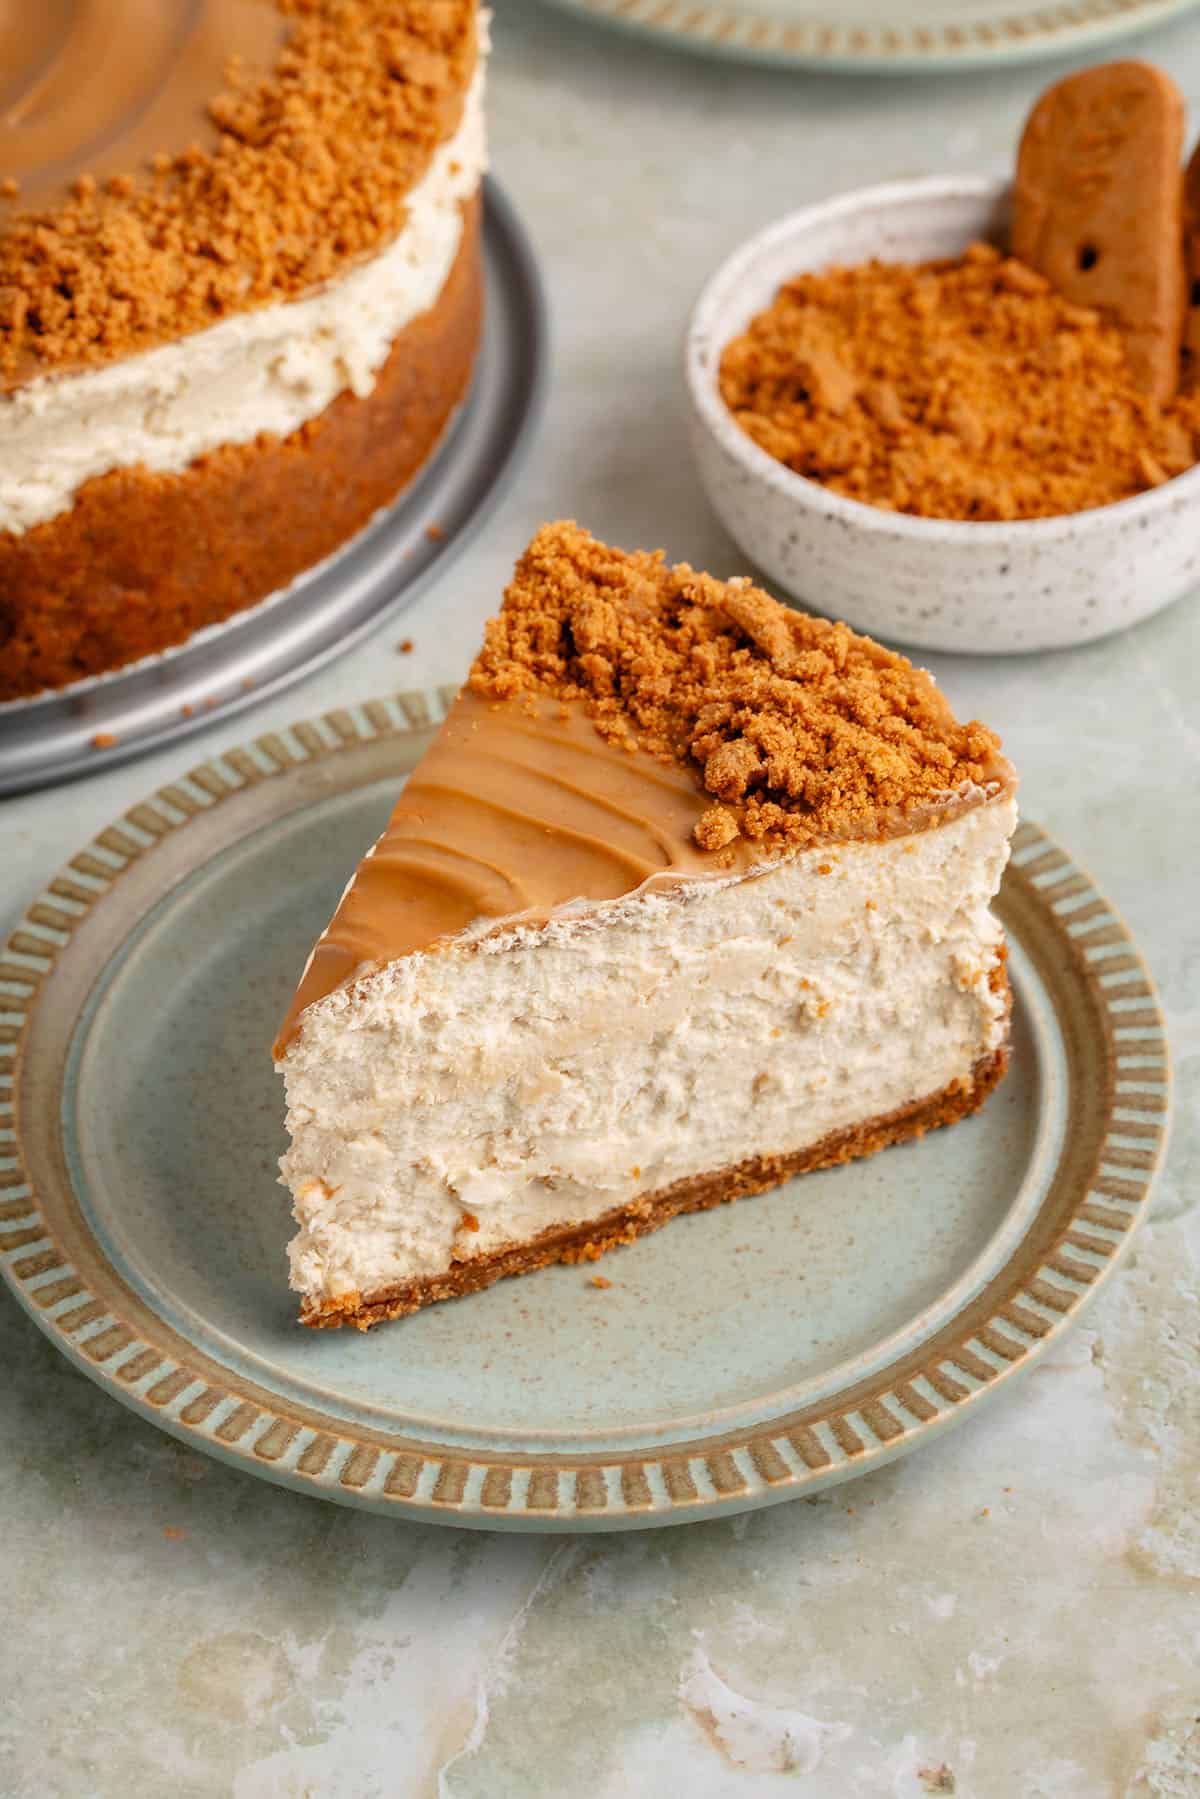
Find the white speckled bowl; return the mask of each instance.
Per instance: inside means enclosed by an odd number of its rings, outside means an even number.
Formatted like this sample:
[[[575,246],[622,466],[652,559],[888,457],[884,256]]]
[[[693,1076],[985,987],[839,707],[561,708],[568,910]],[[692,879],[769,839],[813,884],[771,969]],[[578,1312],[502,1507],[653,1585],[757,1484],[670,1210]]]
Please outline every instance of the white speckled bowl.
[[[1129,627],[1170,603],[1200,581],[1200,468],[1126,501],[1077,514],[1009,523],[930,520],[891,513],[839,495],[793,472],[763,451],[739,428],[719,395],[717,377],[721,350],[773,297],[780,284],[800,271],[870,259],[921,260],[955,254],[976,238],[1003,236],[1008,216],[1009,184],[990,178],[934,177],[867,188],[794,213],[754,237],[719,268],[695,306],[686,343],[686,370],[692,405],[693,445],[703,484],[717,513],[748,557],[801,603],[885,639],[941,651],[1007,653],[1078,645]]]

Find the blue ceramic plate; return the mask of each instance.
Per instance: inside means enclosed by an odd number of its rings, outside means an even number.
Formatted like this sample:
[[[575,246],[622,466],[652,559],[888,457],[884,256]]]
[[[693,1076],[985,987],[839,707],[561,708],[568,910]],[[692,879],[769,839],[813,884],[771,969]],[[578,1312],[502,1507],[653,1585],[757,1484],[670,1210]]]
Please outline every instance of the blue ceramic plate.
[[[356,859],[378,831],[442,704],[411,695],[328,716],[205,764],[129,813],[73,859],[13,935],[0,963],[0,1040],[15,1056],[15,1130],[0,1133],[0,1265],[20,1302],[76,1365],[132,1408],[198,1448],[293,1488],[379,1511],[477,1526],[540,1529],[635,1527],[698,1518],[779,1501],[873,1468],[971,1413],[1070,1323],[1131,1241],[1163,1143],[1168,1056],[1152,985],[1123,924],[1064,853],[1024,823],[1001,897],[1015,996],[1013,1069],[983,1113],[947,1131],[671,1226],[605,1259],[603,1291],[583,1268],[552,1268],[366,1334],[301,1330],[284,1271],[291,1216],[275,1165],[284,1143],[282,1090],[267,1049],[297,973]]]

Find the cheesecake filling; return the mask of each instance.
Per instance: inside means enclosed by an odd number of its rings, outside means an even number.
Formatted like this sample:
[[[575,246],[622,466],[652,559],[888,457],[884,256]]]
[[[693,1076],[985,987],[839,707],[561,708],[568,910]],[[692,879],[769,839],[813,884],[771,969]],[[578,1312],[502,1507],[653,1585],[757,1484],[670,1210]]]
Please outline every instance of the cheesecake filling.
[[[477,191],[486,163],[483,104],[485,43],[481,26],[480,59],[456,133],[438,148],[426,173],[411,193],[405,227],[386,249],[304,298],[241,313],[179,340],[94,370],[41,376],[0,397],[0,532],[21,533],[64,512],[84,483],[117,468],[140,466],[154,473],[176,473],[221,445],[250,443],[263,433],[285,437],[316,417],[343,391],[368,396],[398,334],[436,302],[458,253],[463,229],[463,205]]]
[[[583,1223],[679,1180],[731,1167],[754,1155],[786,1155],[966,1080],[1005,1037],[1005,993],[995,977],[1004,937],[989,908],[1007,858],[1016,802],[1005,792],[934,828],[884,839],[810,848],[728,876],[702,875],[552,912],[549,917],[410,954],[312,1003],[284,1056],[292,1145],[282,1164],[300,1229],[290,1251],[292,1285],[316,1303],[358,1292],[363,1298],[559,1226]]]

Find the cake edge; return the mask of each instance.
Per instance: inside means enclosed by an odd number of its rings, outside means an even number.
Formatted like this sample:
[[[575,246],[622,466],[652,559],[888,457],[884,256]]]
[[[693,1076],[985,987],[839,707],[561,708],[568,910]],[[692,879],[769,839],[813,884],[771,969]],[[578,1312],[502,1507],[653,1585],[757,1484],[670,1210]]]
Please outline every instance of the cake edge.
[[[478,193],[462,205],[463,229],[454,261],[432,306],[400,329],[366,397],[344,388],[321,412],[284,437],[265,434],[249,444],[221,444],[176,473],[121,466],[85,481],[66,510],[20,533],[0,531],[0,704],[73,688],[77,683],[157,656],[263,603],[351,544],[427,468],[470,389],[482,342],[484,291],[483,201]],[[106,558],[125,571],[129,589],[98,583],[91,571],[98,541]],[[223,538],[228,554],[215,561],[208,545]]]
[[[992,978],[993,991],[1004,993],[1005,1012],[998,1044],[975,1063],[969,1076],[886,1114],[830,1134],[809,1147],[788,1154],[756,1156],[730,1167],[683,1179],[656,1193],[644,1194],[584,1224],[551,1227],[525,1243],[504,1245],[487,1255],[454,1264],[442,1273],[391,1285],[367,1296],[356,1292],[317,1302],[304,1298],[299,1322],[312,1329],[338,1328],[347,1323],[364,1332],[379,1323],[411,1314],[431,1304],[476,1293],[504,1279],[560,1262],[571,1264],[598,1260],[606,1251],[632,1242],[685,1213],[706,1210],[769,1189],[794,1176],[858,1159],[963,1119],[981,1108],[1006,1072],[1010,1058],[1009,1031],[1012,997],[1006,969],[1006,946],[1001,946]]]

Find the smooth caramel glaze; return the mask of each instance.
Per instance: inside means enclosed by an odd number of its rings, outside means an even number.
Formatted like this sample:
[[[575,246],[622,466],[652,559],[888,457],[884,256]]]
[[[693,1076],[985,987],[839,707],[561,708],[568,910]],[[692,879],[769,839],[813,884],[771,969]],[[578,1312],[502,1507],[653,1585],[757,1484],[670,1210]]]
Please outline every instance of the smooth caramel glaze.
[[[301,1013],[318,999],[395,959],[450,939],[485,920],[534,923],[572,901],[600,902],[620,898],[656,879],[736,873],[762,860],[762,851],[744,840],[719,853],[701,851],[691,833],[710,801],[692,768],[612,745],[580,710],[549,699],[489,702],[464,689],[430,748],[406,784],[386,830],[362,864],[310,959],[274,1047],[277,1059],[295,1036]]]
[[[47,209],[66,199],[79,177],[139,176],[159,152],[174,155],[197,143],[210,148],[218,136],[207,107],[227,85],[231,57],[237,57],[251,71],[272,68],[288,26],[273,0],[0,0],[0,176],[18,185],[0,206],[0,223],[7,209]]]

